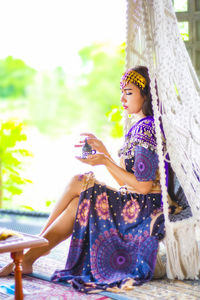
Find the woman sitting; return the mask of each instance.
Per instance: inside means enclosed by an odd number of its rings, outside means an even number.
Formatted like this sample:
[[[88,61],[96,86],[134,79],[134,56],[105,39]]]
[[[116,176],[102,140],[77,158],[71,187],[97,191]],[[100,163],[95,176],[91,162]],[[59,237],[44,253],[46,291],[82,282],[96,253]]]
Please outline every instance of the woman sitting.
[[[142,66],[127,70],[123,75],[120,84],[122,94],[121,102],[127,114],[133,114],[137,117],[137,121],[129,130],[124,139],[124,143],[119,152],[121,167],[114,162],[103,143],[91,134],[84,134],[88,142],[97,153],[86,158],[77,157],[82,162],[93,166],[104,165],[122,188],[117,190],[97,181],[92,172],[80,175],[74,176],[64,193],[52,212],[41,235],[49,241],[49,245],[44,247],[31,249],[25,254],[23,262],[23,273],[32,273],[32,266],[35,261],[58,244],[72,235],[70,247],[65,269],[55,271],[52,277],[53,282],[65,282],[70,281],[75,288],[83,292],[94,292],[99,289],[110,290],[128,288],[141,284],[152,279],[155,271],[159,241],[163,239],[165,232],[161,190],[159,180],[157,147],[150,89],[150,81],[147,68]],[[13,265],[9,264],[0,271],[0,276],[5,276],[12,272]],[[83,142],[76,146],[83,146]]]

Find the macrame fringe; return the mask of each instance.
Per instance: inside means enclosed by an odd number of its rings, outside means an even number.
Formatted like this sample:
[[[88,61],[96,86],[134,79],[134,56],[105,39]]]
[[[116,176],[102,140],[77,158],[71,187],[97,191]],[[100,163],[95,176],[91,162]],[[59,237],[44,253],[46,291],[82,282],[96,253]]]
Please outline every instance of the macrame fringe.
[[[200,256],[199,249],[197,241],[197,237],[195,233],[197,224],[194,220],[188,219],[189,220],[178,221],[174,223],[169,223],[166,227],[166,236],[165,241],[167,261],[166,266],[167,277],[170,279],[177,279],[181,280],[186,279],[198,279],[200,272]]]

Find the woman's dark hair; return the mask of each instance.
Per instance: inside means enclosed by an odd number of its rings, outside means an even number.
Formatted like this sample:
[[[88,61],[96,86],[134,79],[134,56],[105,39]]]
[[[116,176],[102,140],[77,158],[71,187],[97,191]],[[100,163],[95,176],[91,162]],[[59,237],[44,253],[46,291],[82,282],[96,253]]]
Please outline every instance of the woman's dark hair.
[[[172,199],[170,207],[171,213],[170,211],[169,217],[171,221],[174,221],[186,218],[193,216],[192,215],[191,209],[189,205],[186,197],[177,177],[170,164],[168,166],[168,192],[170,196],[171,200]],[[152,99],[152,98],[150,90],[150,80],[148,71],[147,67],[143,66],[137,66],[137,67],[130,69],[137,72],[141,75],[146,79],[147,83],[143,91],[140,87],[140,92],[141,94],[144,98],[144,103],[142,109],[143,113],[147,116],[153,116]],[[160,119],[161,129],[164,136],[164,133],[162,123],[162,119]],[[158,93],[156,83],[155,86],[157,95],[158,97]],[[182,211],[180,213],[179,211],[180,207]],[[159,98],[158,101],[159,103]]]
[[[151,93],[150,90],[150,80],[148,70],[148,68],[144,66],[137,66],[131,69],[137,72],[141,75],[146,79],[147,83],[144,89],[142,90],[141,88],[140,91],[141,94],[144,98],[144,102],[142,108],[142,112],[143,110],[144,115],[149,116],[153,116],[152,99]]]

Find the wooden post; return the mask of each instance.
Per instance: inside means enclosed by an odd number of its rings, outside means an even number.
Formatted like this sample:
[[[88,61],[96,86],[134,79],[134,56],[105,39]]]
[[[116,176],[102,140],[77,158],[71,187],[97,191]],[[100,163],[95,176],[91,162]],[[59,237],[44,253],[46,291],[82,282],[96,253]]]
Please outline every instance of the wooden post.
[[[23,296],[22,278],[22,264],[21,266],[23,259],[23,251],[18,251],[20,252],[15,252],[11,253],[11,258],[14,260],[15,266],[15,300],[23,300],[24,297]]]

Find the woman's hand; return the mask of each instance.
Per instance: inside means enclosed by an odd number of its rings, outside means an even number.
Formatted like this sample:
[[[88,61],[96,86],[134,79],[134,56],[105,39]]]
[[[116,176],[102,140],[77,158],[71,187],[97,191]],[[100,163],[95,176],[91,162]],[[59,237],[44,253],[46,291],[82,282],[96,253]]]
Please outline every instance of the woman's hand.
[[[106,148],[101,140],[100,140],[94,135],[90,133],[82,133],[79,135],[84,136],[85,136],[84,140],[80,141],[80,143],[75,145],[75,147],[81,147],[83,146],[85,142],[85,138],[87,138],[87,141],[88,143],[92,148],[93,149],[100,153],[104,153],[104,154],[109,156],[109,154]]]
[[[94,135],[90,133],[82,133],[81,136],[85,136],[84,140],[80,141],[79,144],[75,145],[75,147],[83,147],[86,137],[88,143],[92,148],[92,149],[97,151],[98,153],[91,155],[86,158],[76,157],[78,160],[86,164],[93,165],[91,166],[100,165],[105,165],[107,168],[107,165],[111,160],[114,164],[114,161],[108,152],[101,140],[97,139],[98,138]],[[121,187],[125,183],[117,177],[119,176],[114,173],[113,173],[111,169],[108,169],[108,170],[113,177]]]
[[[106,160],[108,159],[104,153],[97,153],[99,154],[90,155],[86,158],[82,158],[78,156],[76,156],[77,159],[82,162],[93,166],[100,165],[104,165],[106,164]]]

